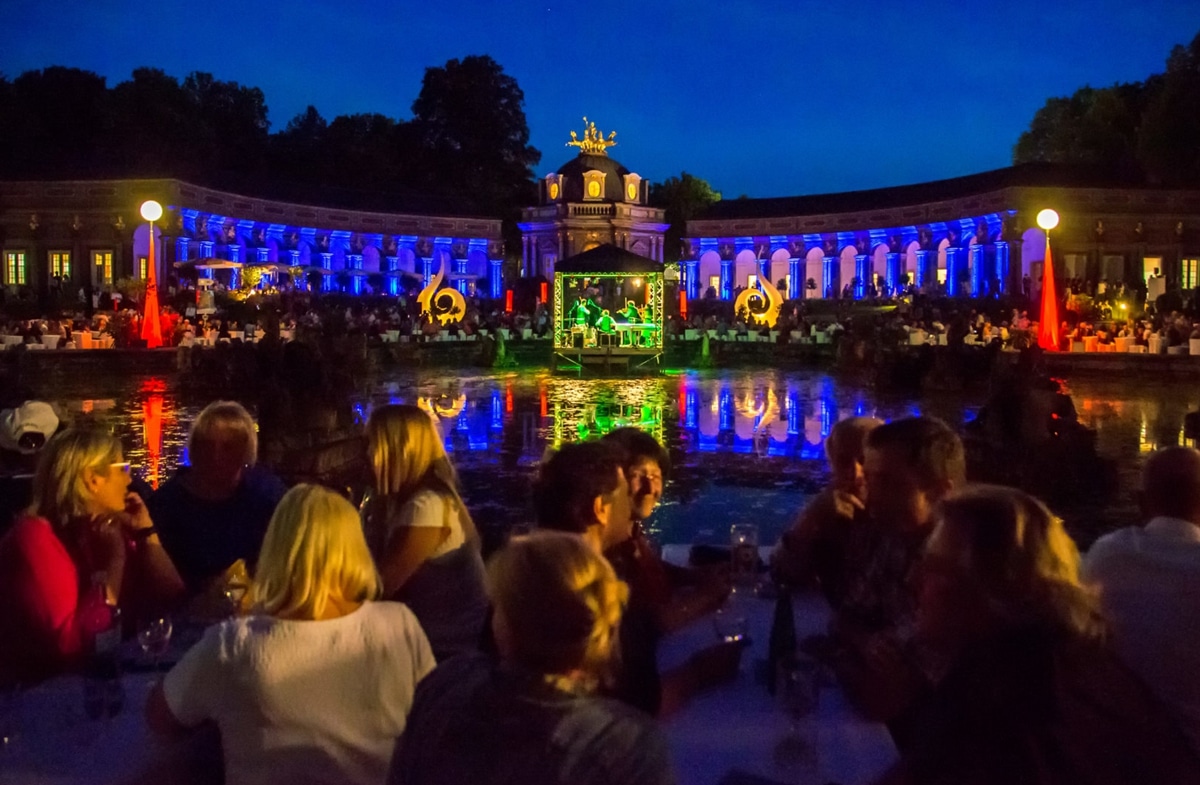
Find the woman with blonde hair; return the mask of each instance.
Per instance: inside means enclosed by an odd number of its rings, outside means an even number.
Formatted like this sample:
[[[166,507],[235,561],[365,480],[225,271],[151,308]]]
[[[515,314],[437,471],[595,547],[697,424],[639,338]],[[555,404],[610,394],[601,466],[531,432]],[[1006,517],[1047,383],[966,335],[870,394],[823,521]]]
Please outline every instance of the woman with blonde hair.
[[[42,450],[35,476],[32,505],[0,542],[0,683],[39,680],[75,663],[85,645],[77,616],[82,592],[101,579],[107,601],[124,608],[127,620],[160,613],[174,606],[182,597],[183,583],[161,544],[142,498],[129,491],[131,465],[124,460],[120,442],[109,433],[95,429],[82,428],[65,430],[51,439]]]
[[[1147,689],[1105,645],[1105,627],[1094,596],[1079,583],[1079,551],[1059,520],[1038,500],[1016,489],[975,485],[944,499],[920,569],[918,635],[944,675],[912,716],[915,735],[888,781],[931,783],[1057,783],[1200,782],[1200,765],[1177,725]]]
[[[562,532],[542,531],[516,538],[490,560],[487,587],[494,604],[492,626],[500,657],[498,664],[479,654],[444,661],[420,686],[407,729],[398,741],[388,782],[392,785],[515,785],[527,783],[562,785],[673,783],[664,736],[649,716],[615,700],[596,696],[595,688],[607,679],[618,644],[617,635],[628,591],[606,560],[578,536]]]
[[[290,490],[279,504],[266,534],[251,592],[253,614],[212,626],[151,694],[146,712],[152,727],[163,733],[213,720],[221,732],[227,784],[252,783],[342,782],[377,785],[384,780],[396,737],[403,731],[417,683],[435,666],[430,646],[411,610],[398,603],[377,602],[381,584],[362,533],[356,510],[342,496],[318,486],[302,484]]]
[[[456,476],[431,415],[417,406],[388,404],[373,411],[366,426],[368,460],[374,476],[374,494],[364,510],[366,533],[382,577],[384,597],[407,603],[420,621],[439,660],[478,649],[487,612],[480,539],[470,515],[458,491]]]

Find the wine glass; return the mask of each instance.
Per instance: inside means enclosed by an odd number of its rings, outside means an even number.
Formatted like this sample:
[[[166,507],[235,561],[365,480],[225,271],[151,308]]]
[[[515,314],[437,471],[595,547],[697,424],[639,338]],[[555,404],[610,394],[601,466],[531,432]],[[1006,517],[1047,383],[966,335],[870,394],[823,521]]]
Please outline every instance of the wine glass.
[[[159,617],[151,620],[140,628],[137,635],[138,642],[144,654],[152,658],[154,671],[158,671],[160,659],[168,652],[173,629],[172,621],[167,617]]]
[[[819,663],[805,656],[799,655],[779,663],[777,696],[779,707],[789,717],[789,729],[775,747],[774,760],[780,768],[791,770],[803,770],[815,773],[818,764],[817,730],[814,715],[817,711],[819,703]]]

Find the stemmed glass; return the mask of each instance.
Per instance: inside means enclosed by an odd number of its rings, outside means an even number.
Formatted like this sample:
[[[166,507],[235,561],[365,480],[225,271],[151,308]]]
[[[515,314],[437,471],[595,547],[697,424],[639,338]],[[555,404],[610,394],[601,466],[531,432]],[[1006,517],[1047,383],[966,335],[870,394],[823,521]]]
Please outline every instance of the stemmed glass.
[[[140,628],[137,635],[138,642],[144,654],[152,658],[153,669],[158,672],[160,660],[168,651],[173,630],[173,626],[169,617],[159,617],[151,620]]]
[[[819,701],[819,690],[820,664],[805,656],[798,656],[779,663],[777,696],[779,707],[789,718],[789,731],[777,744],[774,753],[775,763],[782,768],[792,770],[800,769],[815,772],[818,762],[816,723],[812,716],[817,712]]]

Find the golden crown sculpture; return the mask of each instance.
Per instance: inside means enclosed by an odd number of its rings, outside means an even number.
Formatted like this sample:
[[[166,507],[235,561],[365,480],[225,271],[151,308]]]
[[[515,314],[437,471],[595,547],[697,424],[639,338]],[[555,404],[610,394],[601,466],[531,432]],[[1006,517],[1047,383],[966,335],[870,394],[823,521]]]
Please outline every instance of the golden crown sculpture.
[[[585,115],[583,119],[585,128],[583,140],[579,139],[575,131],[570,131],[571,139],[565,146],[578,146],[583,154],[607,155],[606,149],[617,144],[615,140],[616,132],[612,130],[607,139],[597,129],[594,122],[589,123]]]

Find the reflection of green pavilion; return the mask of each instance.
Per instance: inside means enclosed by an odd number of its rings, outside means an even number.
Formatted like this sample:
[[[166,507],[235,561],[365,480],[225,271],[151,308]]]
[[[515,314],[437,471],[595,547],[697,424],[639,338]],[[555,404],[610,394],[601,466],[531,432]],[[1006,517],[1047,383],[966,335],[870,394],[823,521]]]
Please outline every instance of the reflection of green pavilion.
[[[664,276],[661,262],[606,244],[557,262],[554,269],[554,348],[557,354],[577,368],[587,364],[628,365],[633,361],[640,365],[658,358],[663,352],[664,298]]]

